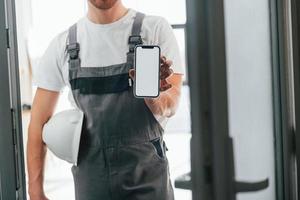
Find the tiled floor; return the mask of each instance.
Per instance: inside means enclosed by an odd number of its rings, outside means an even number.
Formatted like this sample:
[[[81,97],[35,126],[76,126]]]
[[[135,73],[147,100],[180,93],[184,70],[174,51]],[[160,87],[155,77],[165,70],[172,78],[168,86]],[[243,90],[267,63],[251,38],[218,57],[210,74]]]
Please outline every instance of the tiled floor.
[[[165,140],[169,150],[167,153],[170,165],[170,171],[172,182],[174,182],[174,179],[179,176],[190,171],[190,155],[189,151],[190,147],[190,129],[188,88],[184,88],[183,92],[182,99],[179,109],[176,115],[169,122],[166,128]],[[74,200],[74,190],[73,181],[70,169],[71,166],[67,163],[59,160],[49,152],[47,156],[47,161],[45,173],[45,188],[47,196],[52,200]],[[176,200],[191,200],[191,192],[179,189],[175,189],[175,196]],[[26,133],[29,115],[29,113],[25,113],[23,118],[24,130],[24,141],[26,142],[27,138]],[[59,106],[60,108],[64,107],[65,108],[63,100],[61,102]],[[64,97],[60,99],[64,99]]]

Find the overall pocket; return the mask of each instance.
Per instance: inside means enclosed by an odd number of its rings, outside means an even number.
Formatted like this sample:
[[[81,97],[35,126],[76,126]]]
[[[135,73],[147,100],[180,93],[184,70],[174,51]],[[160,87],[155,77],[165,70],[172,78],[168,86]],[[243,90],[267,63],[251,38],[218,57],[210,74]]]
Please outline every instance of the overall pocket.
[[[155,139],[150,141],[151,145],[153,148],[155,156],[159,159],[165,161],[166,159],[166,150],[167,150],[164,140],[163,142],[161,138],[157,138]]]

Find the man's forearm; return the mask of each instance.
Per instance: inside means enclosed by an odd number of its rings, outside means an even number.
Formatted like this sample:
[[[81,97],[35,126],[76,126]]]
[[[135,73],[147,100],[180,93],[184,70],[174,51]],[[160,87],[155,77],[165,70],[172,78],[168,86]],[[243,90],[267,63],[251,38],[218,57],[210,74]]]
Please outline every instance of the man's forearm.
[[[154,115],[165,117],[170,117],[174,115],[178,106],[180,97],[180,87],[172,87],[172,88],[166,91],[161,93],[159,97],[155,99],[145,99],[145,101],[147,105]]]
[[[43,142],[42,141],[42,128],[43,126],[33,122],[31,122],[29,126],[29,131],[27,147],[27,162],[28,166],[29,186],[29,193],[33,194],[34,195],[41,195],[39,194],[34,194],[37,193],[43,192],[44,168],[45,159],[46,153],[46,148]],[[34,187],[34,191],[30,190]]]

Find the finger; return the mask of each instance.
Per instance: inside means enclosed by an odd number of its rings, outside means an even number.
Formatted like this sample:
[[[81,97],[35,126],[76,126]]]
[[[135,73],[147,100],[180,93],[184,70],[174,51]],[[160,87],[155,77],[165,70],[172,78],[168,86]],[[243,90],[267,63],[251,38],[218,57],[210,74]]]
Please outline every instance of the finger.
[[[168,60],[167,62],[167,60],[160,63],[161,66],[167,65]]]
[[[160,90],[161,91],[163,92],[168,90],[173,87],[172,86],[171,84],[167,84],[167,85],[161,87]]]
[[[172,66],[173,62],[169,60],[167,61],[166,62],[161,64],[161,66],[162,70],[166,70],[170,68]]]
[[[161,56],[160,58],[160,62],[163,63],[167,60],[165,56]]]
[[[174,73],[172,69],[168,69],[168,70],[160,75],[160,78],[161,80],[166,79],[172,75]]]
[[[165,87],[169,85],[168,81],[166,80],[161,80],[160,83],[160,87]]]
[[[161,65],[160,70],[161,73],[163,73],[167,72],[170,68],[172,64],[172,61],[170,61],[166,63]]]
[[[173,86],[171,84],[168,84],[164,85],[160,87],[160,91],[164,91],[171,88]]]
[[[130,69],[129,72],[129,77],[132,79],[134,79],[135,75],[135,70],[134,69]]]
[[[167,60],[165,63],[165,66],[166,64],[169,68],[170,67],[174,64],[173,63],[171,60]]]

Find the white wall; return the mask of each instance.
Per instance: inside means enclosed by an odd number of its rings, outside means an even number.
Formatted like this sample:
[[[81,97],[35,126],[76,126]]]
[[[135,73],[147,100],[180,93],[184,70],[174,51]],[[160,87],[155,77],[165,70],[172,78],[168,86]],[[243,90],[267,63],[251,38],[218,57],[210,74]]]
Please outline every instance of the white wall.
[[[236,177],[240,180],[259,180],[270,177],[270,185],[268,189],[260,192],[243,194],[238,195],[238,200],[275,200],[275,191],[274,140],[272,98],[271,56],[269,6],[269,0],[225,0],[226,31],[228,75],[230,133],[234,140],[236,171]]]
[[[27,36],[31,26],[31,20],[32,22],[31,13],[31,0],[16,0],[16,15],[17,25],[18,47],[18,51],[19,67],[20,81],[22,84],[20,85],[21,91],[21,103],[24,104],[30,104],[32,99],[31,84],[31,71],[28,54],[28,50],[27,46],[28,44],[28,40]]]

